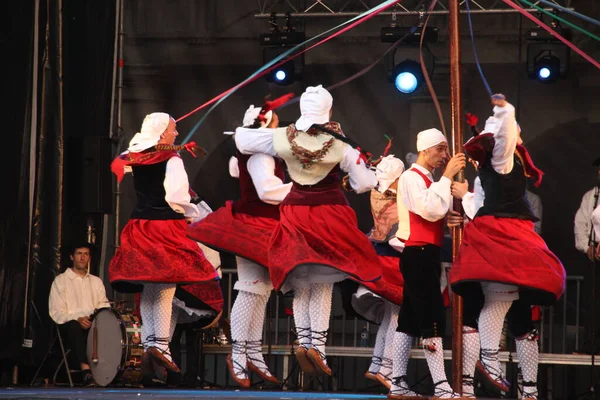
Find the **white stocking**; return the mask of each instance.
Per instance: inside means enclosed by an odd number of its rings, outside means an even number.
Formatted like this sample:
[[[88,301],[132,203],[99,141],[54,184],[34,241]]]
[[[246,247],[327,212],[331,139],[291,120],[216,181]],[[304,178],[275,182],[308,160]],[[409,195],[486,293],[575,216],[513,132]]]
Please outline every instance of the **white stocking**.
[[[390,324],[390,318],[389,314],[391,311],[387,306],[387,301],[384,306],[384,314],[376,336],[375,346],[373,352],[372,361],[369,367],[368,371],[373,374],[377,374],[382,366],[383,362],[384,352],[385,347],[386,349],[386,338],[388,327]]]
[[[250,331],[250,326],[256,306],[257,300],[260,296],[255,294],[243,291],[239,291],[231,311],[230,325],[232,340],[232,364],[237,376],[243,379],[247,378],[247,350],[246,346],[249,339]]]
[[[393,376],[390,391],[390,395],[401,396],[417,396],[417,394],[410,390],[407,380],[406,381],[407,369],[411,348],[414,338],[402,332],[395,332],[389,342],[388,347],[392,347],[393,370],[392,373]]]
[[[172,310],[170,326],[169,335],[169,341],[171,341],[173,337],[174,332],[176,328],[180,309],[179,307],[173,306]]]
[[[532,333],[523,338],[518,338],[516,341],[516,347],[523,378],[523,397],[524,399],[528,398],[537,399],[537,380],[539,356],[539,351],[537,335],[534,331]]]
[[[144,288],[140,296],[140,311],[142,322],[141,330],[142,336],[142,343],[145,352],[148,349],[150,341],[150,339],[155,337],[154,328],[154,316],[152,307],[153,297],[154,296],[150,295],[151,289],[149,289],[149,285],[144,285]]]
[[[454,398],[454,393],[448,382],[445,370],[444,359],[443,345],[441,336],[423,339],[423,343],[425,356],[430,372],[435,388],[434,396],[445,399],[446,398]],[[436,349],[432,351],[428,349]]]
[[[293,314],[299,345],[308,349],[312,346],[311,342],[310,323],[310,316],[309,312],[310,302],[310,288],[294,288],[293,310]]]
[[[492,300],[486,295],[485,305],[481,311],[478,324],[481,344],[481,360],[489,374],[495,379],[503,379],[503,375],[498,355],[500,340],[505,317],[513,301],[504,301]]]
[[[393,373],[392,369],[394,360],[394,340],[398,323],[398,316],[400,307],[392,303],[385,301],[385,309],[384,320],[388,319],[386,334],[384,342],[384,350],[382,360],[382,365],[379,372],[384,378],[391,380]]]
[[[325,358],[325,346],[327,338],[327,332],[329,328],[329,324],[332,302],[333,284],[313,284],[311,287],[309,310],[310,320],[312,346],[317,350],[323,359]]]
[[[176,284],[145,284],[141,297],[141,304],[144,315],[149,312],[153,314],[151,318],[152,322],[150,329],[145,331],[147,334],[146,339],[149,342],[147,347],[155,347],[162,351],[166,358],[172,361],[169,349],[169,344],[172,309],[172,303],[176,288]]]
[[[479,359],[480,351],[480,338],[477,329],[469,326],[463,326],[463,371],[462,384],[463,396],[468,397],[475,397],[474,390],[474,377],[477,360]]]
[[[264,374],[271,375],[264,360],[262,352],[262,341],[264,321],[265,320],[266,306],[270,296],[270,294],[264,295],[256,295],[255,300],[254,313],[250,322],[249,335],[249,341],[247,347],[247,353],[248,357],[256,367],[258,367]]]

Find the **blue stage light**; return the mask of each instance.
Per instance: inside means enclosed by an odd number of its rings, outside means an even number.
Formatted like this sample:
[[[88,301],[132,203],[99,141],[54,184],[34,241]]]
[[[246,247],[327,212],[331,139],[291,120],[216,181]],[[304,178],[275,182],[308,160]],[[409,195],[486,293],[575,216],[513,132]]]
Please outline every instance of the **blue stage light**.
[[[397,90],[405,94],[410,94],[416,91],[422,83],[424,79],[421,69],[420,64],[412,60],[405,60],[395,66],[390,77]]]

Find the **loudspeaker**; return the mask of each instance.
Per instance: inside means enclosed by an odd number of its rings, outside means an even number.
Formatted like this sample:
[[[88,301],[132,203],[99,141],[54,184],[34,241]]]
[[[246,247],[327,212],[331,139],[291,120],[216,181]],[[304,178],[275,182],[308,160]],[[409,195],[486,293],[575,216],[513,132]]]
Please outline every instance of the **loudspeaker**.
[[[112,179],[110,167],[112,159],[112,143],[109,137],[87,136],[80,138],[71,138],[69,145],[69,151],[68,178],[67,185],[70,208],[86,213],[112,214],[113,210],[113,198]]]

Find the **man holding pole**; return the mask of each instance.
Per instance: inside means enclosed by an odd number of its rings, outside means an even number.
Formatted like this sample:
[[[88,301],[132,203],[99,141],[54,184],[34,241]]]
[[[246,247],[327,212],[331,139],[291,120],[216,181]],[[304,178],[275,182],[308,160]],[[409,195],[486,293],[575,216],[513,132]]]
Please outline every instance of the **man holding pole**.
[[[438,129],[429,129],[419,133],[417,137],[418,159],[400,178],[398,196],[398,202],[400,221],[399,238],[405,241],[405,248],[401,257],[403,273],[405,281],[403,306],[398,317],[398,332],[403,335],[422,337],[426,358],[434,384],[435,390],[433,399],[456,399],[461,397],[453,391],[447,380],[444,364],[442,337],[445,331],[445,311],[440,286],[441,269],[440,252],[443,239],[443,221],[452,203],[451,186],[453,177],[466,166],[465,154],[459,153],[450,159],[448,152],[447,138]],[[447,165],[443,175],[439,182],[433,182],[432,171]],[[401,216],[408,214],[408,219]]]

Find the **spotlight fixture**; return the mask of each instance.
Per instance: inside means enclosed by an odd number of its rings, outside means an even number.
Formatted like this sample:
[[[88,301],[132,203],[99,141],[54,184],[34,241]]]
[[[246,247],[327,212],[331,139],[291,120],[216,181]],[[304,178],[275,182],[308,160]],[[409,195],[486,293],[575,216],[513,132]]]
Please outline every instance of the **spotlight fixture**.
[[[263,49],[263,65],[285,52],[290,48],[295,46],[305,41],[305,32],[295,32],[290,16],[286,15],[285,25],[282,29],[277,25],[274,14],[269,20],[270,28],[270,33],[260,35],[260,44]],[[275,69],[269,72],[265,77],[267,81],[284,86],[289,85],[301,78],[304,65],[304,55],[298,57],[287,61]]]
[[[550,54],[544,55],[543,54],[535,61],[534,68],[534,72],[536,75],[536,77],[539,81],[547,83],[553,82],[557,80],[561,74],[560,68],[561,66],[561,62],[559,58],[555,56]]]
[[[570,59],[570,49],[545,31],[539,28],[534,28],[528,32],[526,38],[528,42],[527,49],[527,73],[529,78],[537,80],[544,83],[550,83],[555,82],[560,78],[566,78],[568,74]],[[572,30],[564,29],[557,25],[556,30],[560,32],[562,36],[568,39],[572,36]]]
[[[389,76],[389,79],[394,85],[399,92],[406,94],[410,94],[416,91],[422,83],[424,79],[420,64],[413,60],[405,60],[396,65]]]

